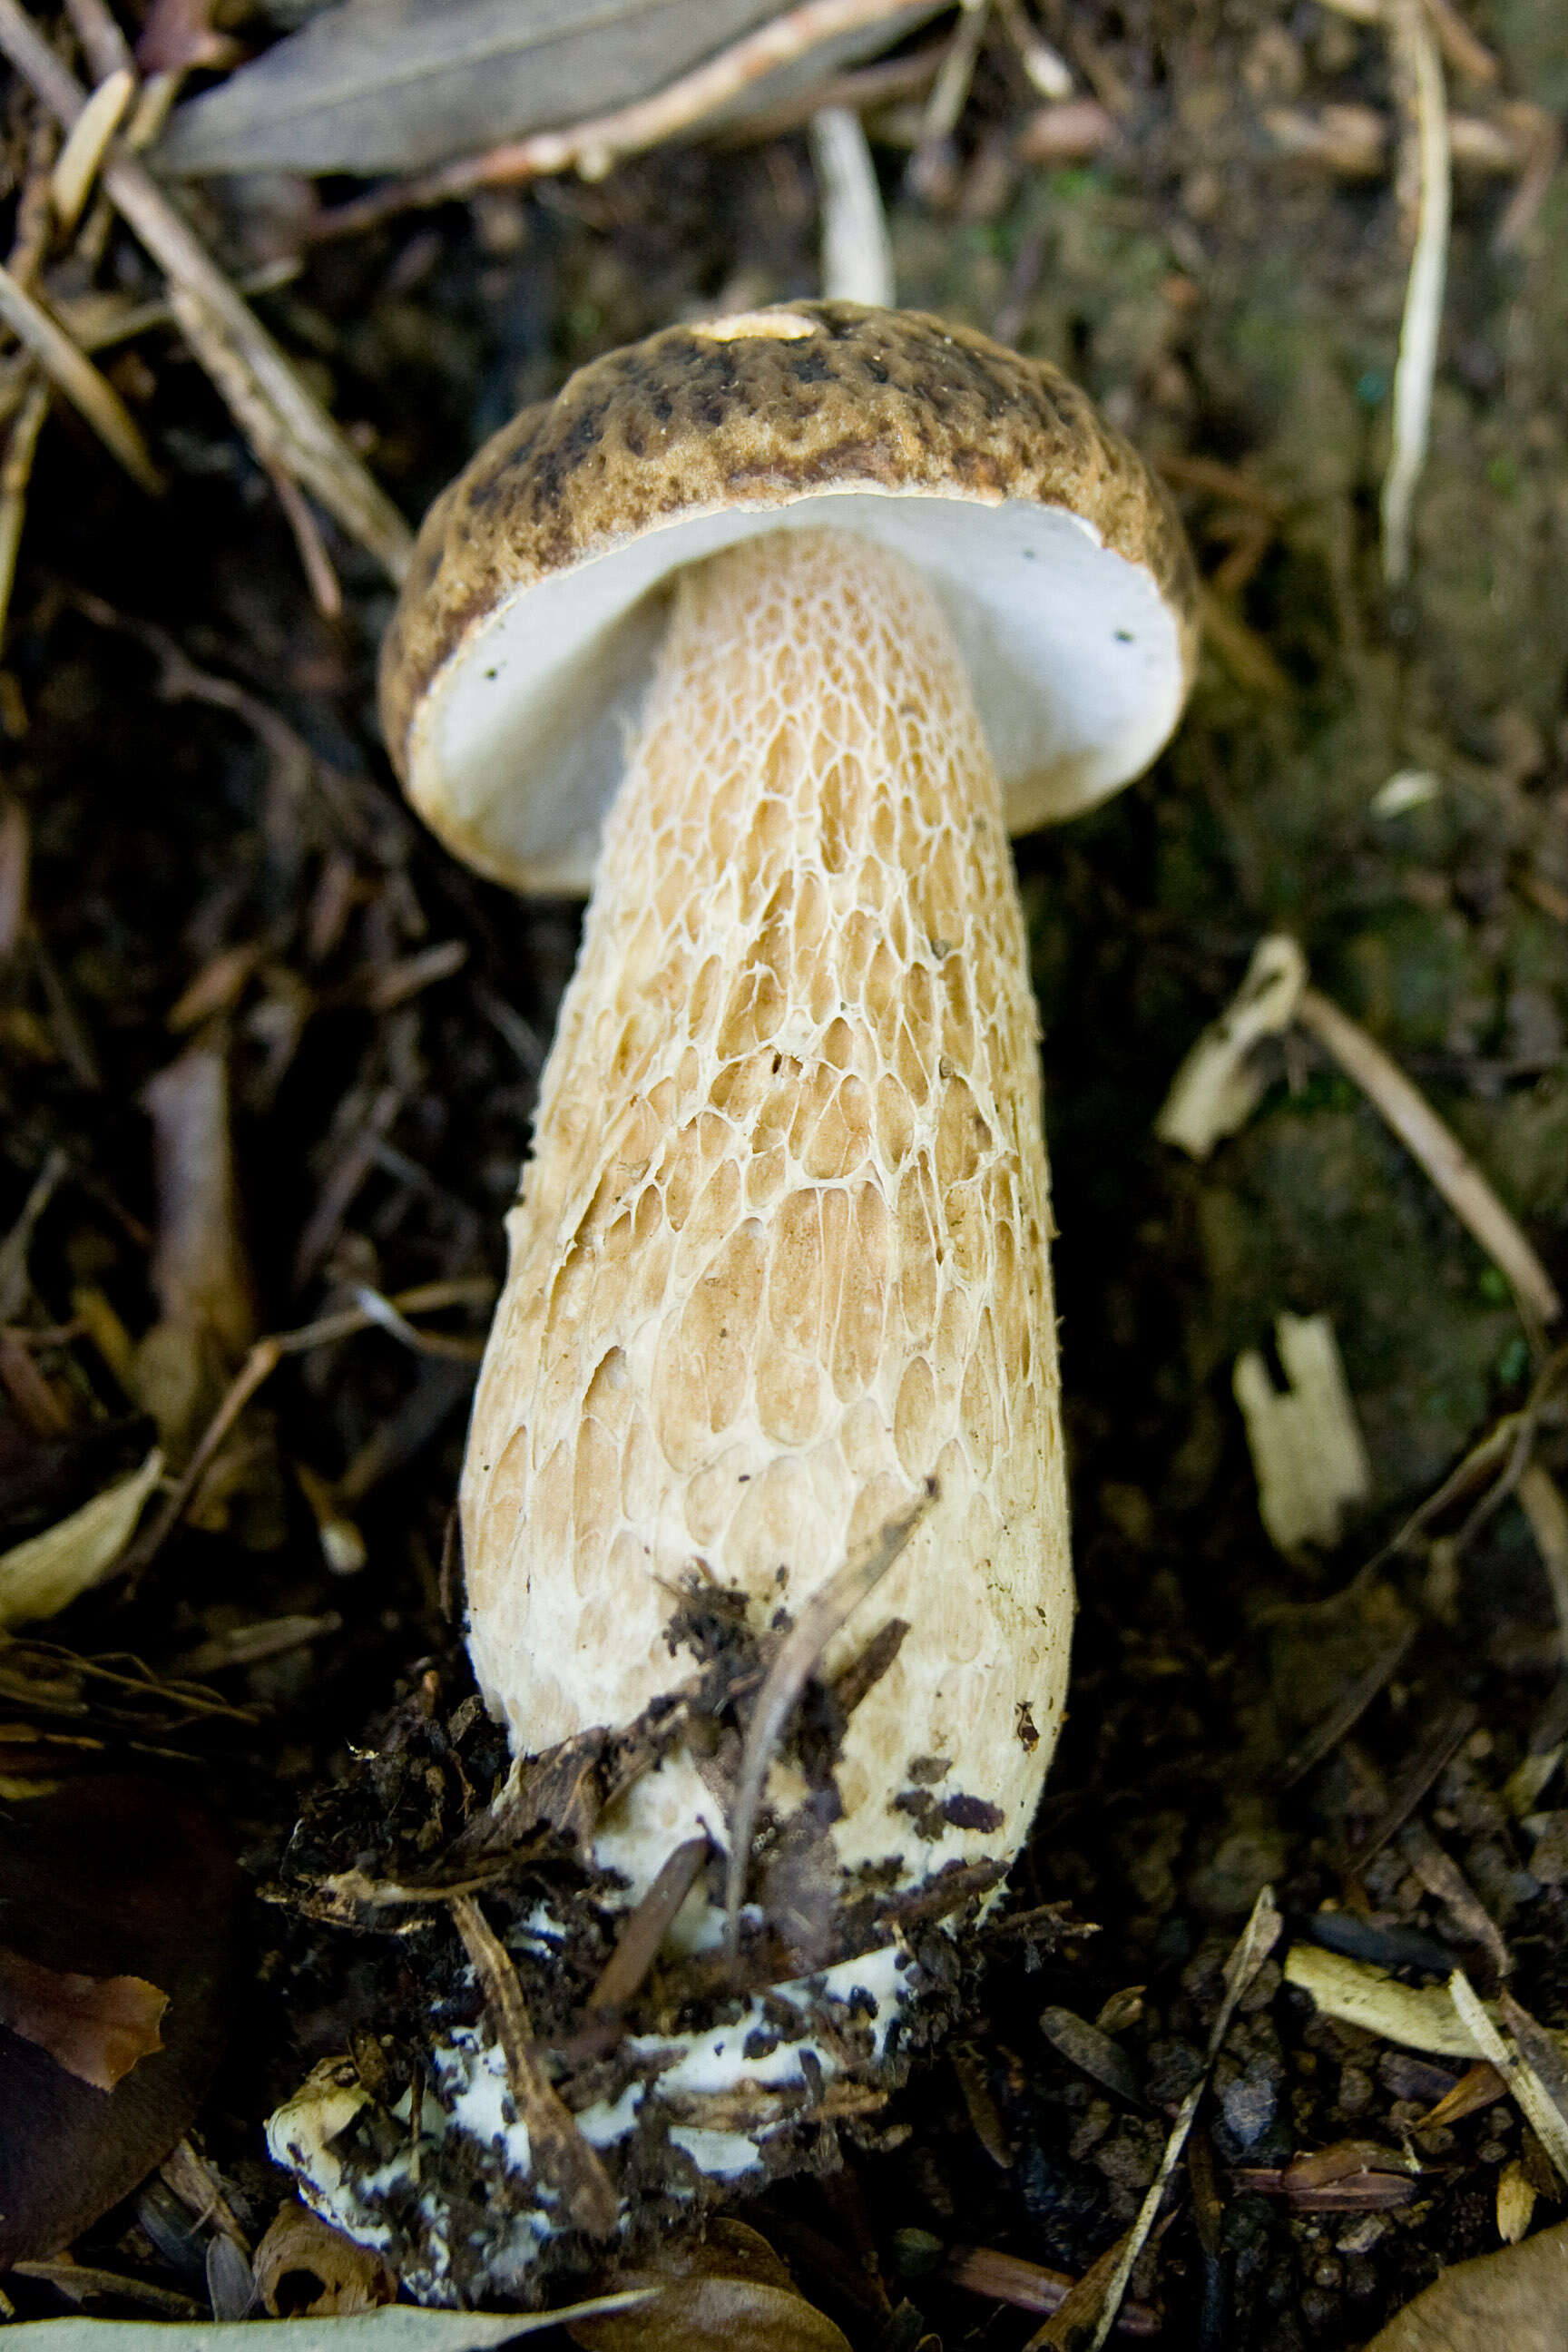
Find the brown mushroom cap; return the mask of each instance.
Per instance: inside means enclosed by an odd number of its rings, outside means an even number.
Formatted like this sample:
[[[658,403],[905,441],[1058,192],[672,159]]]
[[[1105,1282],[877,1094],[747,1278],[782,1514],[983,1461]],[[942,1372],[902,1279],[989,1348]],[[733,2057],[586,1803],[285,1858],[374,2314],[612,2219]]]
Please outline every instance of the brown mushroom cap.
[[[963,647],[1016,833],[1075,812],[1142,771],[1172,731],[1190,682],[1195,645],[1195,585],[1182,531],[1163,489],[1060,372],[931,316],[810,302],[667,331],[578,370],[552,401],[530,407],[489,440],[430,511],[382,655],[381,699],[384,735],[411,798],[451,849],[483,872],[523,888],[585,889],[651,668],[671,573],[737,540],[769,530],[837,525],[894,548],[926,570]]]

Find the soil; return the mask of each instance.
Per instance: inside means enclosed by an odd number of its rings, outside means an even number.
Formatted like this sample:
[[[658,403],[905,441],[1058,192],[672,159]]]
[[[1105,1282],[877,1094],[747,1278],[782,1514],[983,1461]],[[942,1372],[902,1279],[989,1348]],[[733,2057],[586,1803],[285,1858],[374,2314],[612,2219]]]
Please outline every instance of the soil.
[[[1107,157],[1072,169],[1015,166],[1005,137],[1038,104],[999,33],[984,49],[942,207],[910,192],[907,147],[879,144],[902,300],[994,331],[1068,367],[1173,482],[1200,561],[1224,606],[1182,733],[1152,772],[1095,815],[1017,845],[1042,1013],[1079,1601],[1069,1720],[1009,1904],[980,1929],[952,2042],[813,2167],[743,2209],[858,2347],[1026,2339],[1037,2321],[953,2283],[954,2249],[981,2246],[1081,2273],[1137,2211],[1218,2009],[1221,1965],[1266,1881],[1300,1937],[1436,1983],[1456,1961],[1496,1987],[1472,1915],[1429,1891],[1412,1824],[1425,1824],[1508,1942],[1518,1999],[1548,2025],[1568,2024],[1568,1821],[1549,1781],[1521,1822],[1503,1790],[1568,1727],[1550,1585],[1520,1507],[1506,1499],[1455,1553],[1465,1507],[1364,1568],[1541,1370],[1503,1283],[1360,1094],[1312,1048],[1290,1044],[1254,1118],[1200,1166],[1155,1140],[1152,1121],[1177,1065],[1271,929],[1300,940],[1315,980],[1412,1075],[1568,1281],[1568,732],[1560,591],[1568,558],[1568,175],[1559,172],[1516,250],[1495,246],[1514,179],[1458,175],[1444,338],[1408,590],[1383,588],[1377,517],[1406,262],[1392,173],[1341,180],[1279,152],[1269,109],[1393,105],[1383,36],[1314,0],[1071,0],[1042,19],[1118,123]],[[500,1274],[501,1230],[579,919],[570,904],[521,904],[451,863],[400,805],[374,730],[374,658],[391,594],[369,561],[333,537],[343,617],[316,614],[269,485],[175,337],[153,330],[111,362],[173,483],[152,510],[69,414],[45,427],[4,659],[5,782],[31,825],[31,928],[0,983],[0,1226],[58,1149],[66,1171],[37,1226],[26,1320],[66,1326],[95,1292],[132,1336],[172,1319],[145,1087],[197,1037],[225,1056],[255,1332],[290,1329],[376,1291]],[[146,1568],[0,1654],[0,1725],[44,1727],[211,1798],[257,1889],[276,1884],[300,1811],[361,1784],[392,1706],[447,1721],[467,1696],[447,1537],[472,1365],[373,1328],[285,1361],[249,1415],[228,1485]],[[493,193],[315,247],[260,310],[413,519],[487,433],[584,360],[679,317],[816,292],[816,195],[804,135],[682,146],[625,164],[605,180]],[[1131,2287],[1172,2342],[1237,2352],[1358,2346],[1445,2264],[1496,2248],[1499,2176],[1519,2159],[1549,2220],[1563,2191],[1508,2102],[1433,2129],[1420,2120],[1462,2071],[1322,2019],[1275,1958],[1243,2000],[1175,2197]],[[245,1915],[241,2011],[199,2135],[254,2232],[286,2193],[259,2137],[268,2108],[355,2032],[403,2031],[410,1990],[462,1958],[334,1928],[256,1897]],[[1337,1549],[1285,1559],[1265,1537],[1230,1369],[1287,1311],[1331,1318],[1372,1464],[1373,1491]],[[4,1542],[36,1532],[142,1458],[151,1430],[102,1353],[80,1335],[38,1356],[61,1412],[47,1443],[12,1396],[0,1434]],[[1568,31],[1538,0],[1488,0],[1467,13],[1513,97],[1568,108]],[[179,2247],[132,2198],[77,2243],[77,2256],[201,2294],[201,2236]],[[236,271],[298,241],[299,187],[210,189],[203,225]],[[1291,2157],[1354,2139],[1418,2157],[1331,2202],[1281,2188]],[[310,753],[303,771],[170,667],[169,649],[285,719]],[[366,1564],[333,1574],[295,1464],[342,1487]],[[255,950],[203,1023],[171,1030],[181,992],[227,950]],[[1100,2024],[1127,2067],[1096,2076],[1096,2042],[1040,2027],[1045,2011]],[[500,1771],[495,1734],[470,1712],[461,1735],[476,1787]],[[1314,1756],[1313,1735],[1384,1660],[1350,1734]],[[1537,1459],[1568,1472],[1562,1409],[1542,1414]],[[289,1618],[305,1628],[267,1656],[235,1633]],[[11,2281],[24,2316],[68,2307],[44,2282]],[[467,952],[420,987],[409,960],[451,940]],[[218,1694],[228,1715],[180,1702],[178,1677]],[[471,1340],[483,1313],[458,1307],[436,1327]]]

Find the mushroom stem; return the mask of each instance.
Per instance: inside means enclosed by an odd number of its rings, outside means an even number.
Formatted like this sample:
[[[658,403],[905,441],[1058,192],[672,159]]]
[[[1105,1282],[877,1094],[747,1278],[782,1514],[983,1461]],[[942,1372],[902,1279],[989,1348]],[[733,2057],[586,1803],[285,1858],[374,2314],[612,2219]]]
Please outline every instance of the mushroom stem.
[[[596,1725],[622,1726],[682,1677],[666,1630],[693,1571],[745,1595],[754,1631],[791,1617],[934,1475],[942,1495],[877,1598],[910,1628],[894,1664],[853,1712],[837,1761],[837,1862],[916,1884],[950,1861],[1013,1856],[1026,1834],[1060,1720],[1071,1614],[1035,1007],[998,786],[957,649],[931,590],[902,558],[840,530],[809,529],[747,540],[681,574],[641,735],[609,819],[580,957],[544,1078],[532,1157],[510,1224],[510,1268],[479,1383],[462,1492],[472,1652],[482,1688],[530,1753]],[[595,1852],[640,1894],[678,1843],[702,1832],[725,1843],[725,1810],[685,1758],[645,1776],[602,1828]],[[877,1629],[859,1615],[836,1637],[824,1670],[836,1673]]]

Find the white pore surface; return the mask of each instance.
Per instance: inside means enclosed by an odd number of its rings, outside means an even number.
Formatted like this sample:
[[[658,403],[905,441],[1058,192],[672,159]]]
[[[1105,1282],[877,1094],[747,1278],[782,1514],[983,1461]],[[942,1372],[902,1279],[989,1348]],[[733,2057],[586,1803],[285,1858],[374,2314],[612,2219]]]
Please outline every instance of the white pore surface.
[[[1184,679],[1177,626],[1150,572],[1104,548],[1089,523],[1061,508],[857,489],[824,493],[765,510],[730,509],[692,515],[511,597],[441,672],[411,731],[409,794],[434,828],[495,878],[538,889],[586,890],[592,878],[603,814],[621,776],[663,626],[661,587],[676,571],[739,541],[773,530],[838,527],[901,553],[931,579],[964,656],[1015,833],[1076,813],[1142,771],[1162,747],[1179,715]]]

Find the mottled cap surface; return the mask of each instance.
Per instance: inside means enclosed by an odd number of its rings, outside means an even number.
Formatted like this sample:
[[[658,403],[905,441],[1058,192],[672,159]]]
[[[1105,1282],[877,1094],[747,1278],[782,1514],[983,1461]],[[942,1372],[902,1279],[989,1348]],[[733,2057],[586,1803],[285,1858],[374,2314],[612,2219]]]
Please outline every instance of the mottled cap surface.
[[[686,564],[766,530],[838,526],[890,547],[928,571],[968,663],[1015,832],[1073,813],[1142,772],[1173,730],[1190,681],[1195,641],[1194,575],[1179,521],[1139,457],[1059,371],[930,315],[809,302],[665,331],[578,370],[553,400],[530,407],[490,439],[430,511],[382,655],[381,710],[388,747],[413,801],[451,848],[482,871],[522,887],[584,889],[655,657],[670,577]]]

